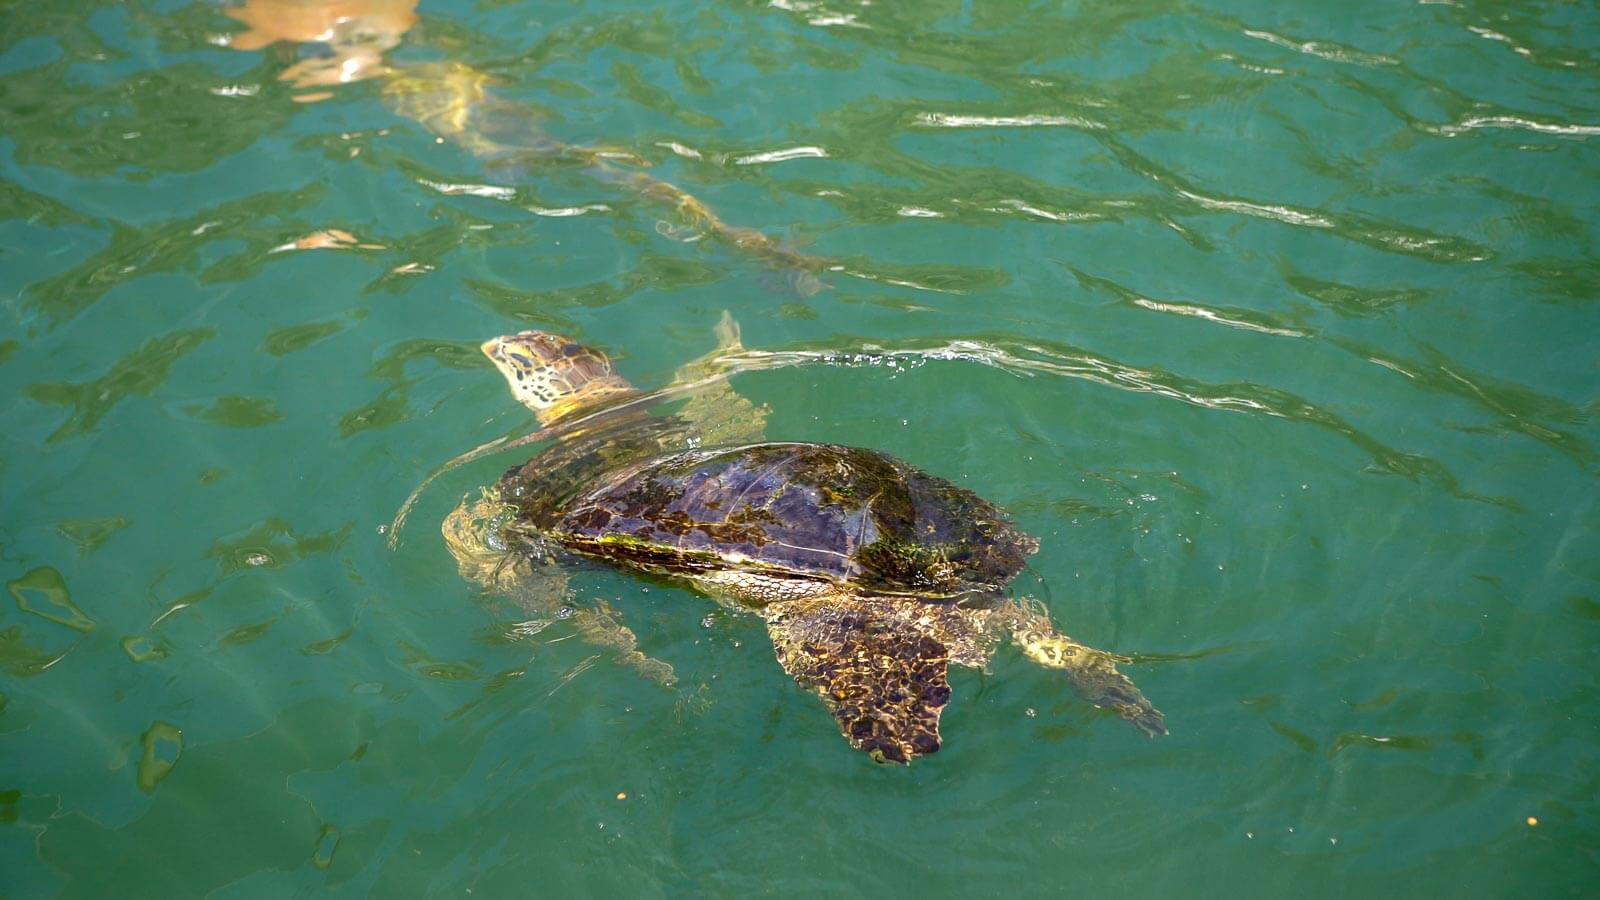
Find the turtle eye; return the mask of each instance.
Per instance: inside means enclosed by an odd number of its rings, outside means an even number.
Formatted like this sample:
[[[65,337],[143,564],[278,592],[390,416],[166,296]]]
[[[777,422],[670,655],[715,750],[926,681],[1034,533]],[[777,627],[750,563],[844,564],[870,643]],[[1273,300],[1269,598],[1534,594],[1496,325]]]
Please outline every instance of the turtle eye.
[[[532,359],[529,357],[511,350],[508,355],[517,363],[525,367],[532,367],[533,363]]]

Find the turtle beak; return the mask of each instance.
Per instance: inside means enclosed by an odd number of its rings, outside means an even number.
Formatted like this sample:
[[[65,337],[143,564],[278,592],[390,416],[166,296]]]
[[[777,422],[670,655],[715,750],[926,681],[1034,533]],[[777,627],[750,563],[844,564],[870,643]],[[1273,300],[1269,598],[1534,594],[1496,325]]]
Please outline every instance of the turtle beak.
[[[483,342],[480,346],[481,352],[487,357],[492,360],[496,359],[500,351],[502,344],[502,338],[496,337]]]

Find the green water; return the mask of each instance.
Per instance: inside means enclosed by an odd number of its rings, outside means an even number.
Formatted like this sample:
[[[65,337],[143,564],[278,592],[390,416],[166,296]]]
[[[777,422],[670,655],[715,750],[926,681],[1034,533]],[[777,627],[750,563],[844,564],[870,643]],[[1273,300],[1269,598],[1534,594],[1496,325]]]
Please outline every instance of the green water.
[[[1592,895],[1600,881],[1600,405],[1600,12],[1585,2],[942,2],[815,0],[640,3],[425,2],[395,60],[458,60],[497,76],[499,97],[527,105],[557,141],[628,151],[738,225],[835,262],[820,293],[727,242],[692,240],[674,209],[571,164],[529,165],[512,179],[384,106],[375,81],[302,105],[277,78],[298,51],[239,52],[214,39],[239,27],[208,3],[73,1],[0,6],[0,578],[0,893],[9,896],[465,896],[838,894],[913,895]],[[1013,652],[954,675],[943,750],[907,768],[873,765],[776,665],[762,627],[682,590],[607,571],[577,576],[580,597],[606,599],[681,678],[675,691],[646,682],[558,622],[531,637],[459,575],[436,530],[455,501],[525,457],[507,453],[450,471],[425,490],[395,550],[380,530],[426,474],[473,446],[532,427],[475,345],[508,329],[554,328],[609,351],[634,383],[654,388],[708,350],[721,311],[733,312],[752,350],[786,351],[731,385],[772,410],[768,435],[882,448],[1003,504],[1043,545],[1022,581],[1075,637],[1137,658],[1128,671],[1166,715],[1171,736],[1149,741]],[[325,228],[383,248],[274,251]]]

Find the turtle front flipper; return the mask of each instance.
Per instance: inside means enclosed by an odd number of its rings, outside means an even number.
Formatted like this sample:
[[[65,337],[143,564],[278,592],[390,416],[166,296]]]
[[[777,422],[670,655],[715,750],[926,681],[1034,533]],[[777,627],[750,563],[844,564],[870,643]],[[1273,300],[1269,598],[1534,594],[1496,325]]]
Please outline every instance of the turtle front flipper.
[[[915,613],[922,604],[900,600],[883,602],[851,595],[831,595],[816,599],[772,603],[762,610],[780,664],[801,685],[817,691],[831,711],[847,741],[880,762],[909,763],[912,758],[937,752],[940,747],[939,718],[951,694],[947,676],[950,653],[932,621]]]
[[[1082,698],[1099,707],[1113,709],[1147,736],[1154,737],[1167,734],[1163,714],[1152,705],[1132,682],[1115,667],[1117,662],[1128,663],[1130,659],[1088,647],[1057,631],[1051,626],[1047,614],[1035,603],[1017,603],[1011,611],[1010,625],[1012,638],[1027,657],[1044,666],[1064,671],[1071,686]]]
[[[671,665],[640,652],[636,634],[620,621],[620,615],[601,599],[588,606],[576,603],[567,572],[556,563],[533,557],[506,544],[505,519],[515,512],[489,490],[476,499],[465,499],[442,523],[441,531],[463,577],[482,586],[491,595],[512,600],[521,613],[532,617],[511,628],[512,634],[525,637],[540,633],[556,620],[566,620],[575,634],[587,643],[614,651],[618,660],[648,679],[669,687],[677,681]]]
[[[739,325],[725,309],[715,329],[717,347],[705,356],[685,364],[675,374],[673,385],[702,385],[693,389],[677,416],[691,425],[702,446],[718,446],[761,442],[764,438],[764,425],[771,411],[766,404],[758,405],[737,393],[727,381],[725,357],[744,351]]]
[[[571,620],[575,631],[588,643],[613,650],[617,655],[617,660],[647,678],[669,688],[676,684],[676,676],[670,664],[645,654],[639,650],[636,634],[621,622],[618,613],[602,600],[595,600],[593,607],[572,606],[563,608],[572,610]]]

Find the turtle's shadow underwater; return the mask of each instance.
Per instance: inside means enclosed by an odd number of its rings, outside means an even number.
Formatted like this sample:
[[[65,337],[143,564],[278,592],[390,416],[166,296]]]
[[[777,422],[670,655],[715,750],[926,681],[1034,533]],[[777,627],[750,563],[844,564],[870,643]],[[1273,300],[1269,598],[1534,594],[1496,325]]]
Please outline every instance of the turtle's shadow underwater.
[[[448,515],[441,531],[464,576],[541,614],[569,613],[575,632],[656,681],[673,682],[671,665],[646,655],[617,613],[605,604],[573,605],[564,565],[595,561],[687,585],[728,608],[761,616],[783,669],[822,698],[848,741],[880,761],[906,762],[940,749],[939,716],[950,699],[949,664],[983,668],[1007,637],[1031,660],[1062,673],[1080,697],[1116,712],[1150,737],[1165,734],[1163,717],[1116,666],[1129,660],[1081,644],[1054,629],[1042,604],[1003,592],[1039,543],[1015,527],[1006,513],[975,494],[879,451],[830,444],[763,441],[766,410],[735,394],[725,380],[713,380],[672,415],[650,415],[604,354],[552,333],[529,331],[489,340],[482,349],[545,428],[563,425],[554,444]],[[738,329],[726,315],[718,329],[722,353],[740,350]],[[704,360],[679,370],[680,383],[703,377]]]

